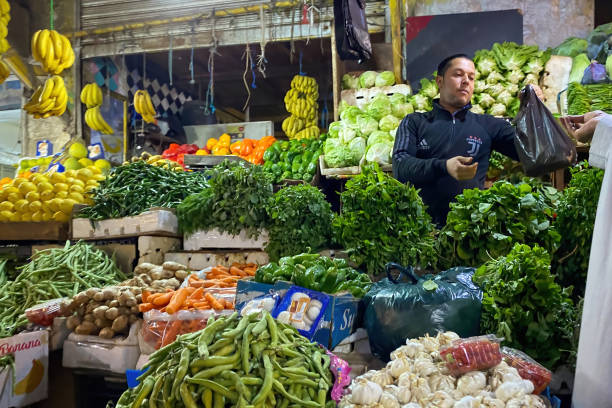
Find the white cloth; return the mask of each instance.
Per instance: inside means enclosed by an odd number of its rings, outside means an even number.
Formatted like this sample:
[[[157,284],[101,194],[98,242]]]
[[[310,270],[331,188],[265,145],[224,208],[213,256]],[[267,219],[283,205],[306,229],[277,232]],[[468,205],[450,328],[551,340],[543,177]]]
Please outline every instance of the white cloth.
[[[612,408],[612,227],[612,157],[612,116],[608,116],[599,122],[595,132],[589,160],[592,165],[606,169],[598,203],[587,277],[584,305],[578,351],[576,373],[574,384],[572,406],[576,408]]]

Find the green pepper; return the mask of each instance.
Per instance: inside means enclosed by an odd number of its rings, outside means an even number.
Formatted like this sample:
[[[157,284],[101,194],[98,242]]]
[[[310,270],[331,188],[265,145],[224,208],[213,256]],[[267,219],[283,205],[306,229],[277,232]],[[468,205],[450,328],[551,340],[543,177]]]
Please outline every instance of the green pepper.
[[[276,160],[276,153],[270,148],[264,152],[263,159],[266,163],[271,161]]]
[[[317,165],[316,163],[312,162],[310,162],[307,167],[306,170],[307,173],[313,175],[316,173]]]
[[[288,141],[283,141],[281,144],[281,150],[286,151],[289,149],[290,145]]]
[[[333,293],[336,286],[337,274],[337,273],[335,268],[329,268],[327,271],[325,276],[323,280],[320,285],[320,292]]]
[[[299,264],[295,266],[292,278],[293,282],[297,285],[306,288],[311,288],[314,282],[314,276],[307,273],[307,269],[303,265]]]
[[[306,151],[305,151],[302,157],[302,162],[309,162],[311,161],[313,156],[313,152],[308,150]]]
[[[279,265],[273,262],[258,268],[255,275],[255,279],[257,282],[268,283],[270,284],[273,283],[272,277],[277,270],[279,269]]]
[[[300,171],[301,166],[301,162],[296,158],[293,162],[291,168],[292,173],[299,173]]]
[[[281,176],[282,181],[283,180],[287,179],[291,179],[292,177],[292,173],[289,171],[284,171]]]
[[[281,266],[289,265],[292,266],[296,264],[296,259],[295,261],[294,257],[287,256],[285,257],[280,258],[279,263],[280,267]],[[297,263],[300,263],[300,260],[298,260]]]

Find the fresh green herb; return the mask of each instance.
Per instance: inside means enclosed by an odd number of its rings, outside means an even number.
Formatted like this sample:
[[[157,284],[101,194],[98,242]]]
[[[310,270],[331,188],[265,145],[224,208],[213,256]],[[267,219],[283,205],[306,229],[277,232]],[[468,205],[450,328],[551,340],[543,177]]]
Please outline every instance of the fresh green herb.
[[[489,165],[487,173],[487,178],[496,180],[501,179],[507,180],[514,183],[520,182],[524,175],[522,168],[520,163],[496,151],[492,151],[489,161]]]
[[[210,187],[197,194],[187,197],[177,208],[177,213],[180,230],[188,235],[199,230],[209,230],[215,228],[233,235],[237,235],[244,230],[249,237],[258,237],[262,229],[268,226],[268,218],[265,206],[273,195],[272,177],[265,172],[261,166],[252,166],[244,167],[235,163],[231,163],[227,161],[204,173],[210,178],[208,182]]]
[[[567,363],[572,353],[572,343],[574,336],[576,320],[576,310],[570,298],[571,288],[564,289],[557,283],[550,271],[550,256],[546,250],[536,245],[532,248],[526,245],[516,244],[507,256],[490,261],[478,268],[472,280],[483,289],[481,324],[481,333],[493,333],[503,338],[506,345],[522,350],[550,369],[563,362]]]
[[[114,168],[105,180],[101,181],[99,187],[93,191],[93,205],[85,208],[80,212],[80,216],[94,220],[117,218],[136,215],[155,207],[161,207],[174,208],[189,195],[200,191],[207,186],[204,176],[200,173],[177,171],[147,164],[143,160]]]
[[[440,233],[438,242],[440,255],[440,266],[445,269],[452,266],[461,265],[478,267],[487,261],[507,254],[515,243],[539,244],[553,253],[559,246],[560,236],[552,225],[554,203],[558,198],[554,189],[538,184],[533,180],[527,179],[516,186],[506,181],[497,181],[489,190],[467,189],[450,205],[451,209],[447,217],[447,223]],[[531,184],[537,185],[535,189]]]
[[[268,204],[266,210],[270,220],[269,233],[269,239],[266,249],[271,261],[276,261],[283,256],[295,255],[303,252],[307,247],[314,251],[327,247],[331,238],[332,213],[330,204],[326,200],[324,195],[315,187],[308,185],[299,185],[283,188],[277,192]]]
[[[340,215],[335,218],[333,224],[335,241],[348,251],[350,259],[358,265],[364,265],[368,273],[376,274],[383,273],[388,262],[394,262],[407,265],[426,267],[435,261],[434,236],[435,228],[416,189],[412,186],[403,184],[382,172],[376,163],[364,167],[361,174],[348,181],[345,190],[341,195],[342,209]]]
[[[554,223],[562,237],[560,247],[553,261],[553,268],[563,286],[574,286],[574,299],[584,295],[585,286],[595,219],[600,192],[603,180],[604,171],[590,167],[586,162],[571,169],[572,177],[568,186],[563,192],[560,202],[557,208],[557,217]]]

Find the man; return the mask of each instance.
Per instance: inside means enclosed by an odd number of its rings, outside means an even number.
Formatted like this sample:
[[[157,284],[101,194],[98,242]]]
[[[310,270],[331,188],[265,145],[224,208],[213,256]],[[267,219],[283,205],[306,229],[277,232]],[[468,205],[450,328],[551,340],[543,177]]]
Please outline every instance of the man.
[[[450,202],[465,189],[484,187],[491,151],[495,150],[516,160],[518,156],[514,145],[515,129],[505,120],[470,112],[470,103],[474,88],[475,67],[473,62],[466,54],[457,54],[444,59],[438,66],[436,81],[441,97],[435,100],[433,110],[425,113],[416,113],[405,116],[398,129],[393,154],[393,173],[395,178],[404,183],[409,181],[421,190],[421,195],[434,222],[440,226],[445,224]],[[536,95],[541,96],[541,90],[535,86]]]
[[[606,113],[600,110],[589,112],[583,115],[561,117],[561,122],[569,134],[573,136],[578,141],[584,143],[590,142],[592,138],[599,121],[605,117]]]

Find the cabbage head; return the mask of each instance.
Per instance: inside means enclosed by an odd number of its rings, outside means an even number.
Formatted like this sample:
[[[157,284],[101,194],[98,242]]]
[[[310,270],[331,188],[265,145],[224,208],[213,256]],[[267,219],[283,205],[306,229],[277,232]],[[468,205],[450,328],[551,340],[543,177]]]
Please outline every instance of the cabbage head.
[[[496,104],[492,105],[488,112],[490,115],[497,116],[504,116],[506,113],[506,106],[500,103],[494,103]]]
[[[337,138],[338,136],[339,131],[342,127],[342,122],[338,121],[336,122],[334,122],[330,123],[328,130],[329,135],[333,138]]]
[[[344,126],[340,129],[339,134],[339,138],[342,143],[346,144],[350,142],[353,139],[358,136],[356,131],[350,127],[348,126]]]
[[[349,74],[345,74],[342,78],[342,85],[343,89],[359,89],[359,79]]]
[[[376,120],[379,120],[385,116],[390,115],[392,112],[391,103],[386,95],[380,94],[370,101],[367,107],[367,114]]]
[[[484,79],[480,80],[475,80],[474,85],[474,93],[480,93],[484,92],[487,88],[487,85]]]
[[[416,93],[411,99],[411,103],[416,111],[419,112],[428,111],[432,109],[433,107],[431,104],[430,99],[425,95],[420,93]]]
[[[488,85],[495,84],[500,82],[504,82],[506,79],[502,74],[496,71],[492,71],[487,77],[485,81]]]
[[[517,84],[521,82],[524,79],[525,75],[522,70],[513,70],[507,72],[505,77],[510,83]]]
[[[382,165],[386,165],[391,164],[391,160],[393,148],[393,144],[388,142],[382,142],[371,145],[367,150],[365,160],[370,163],[374,162],[378,163]]]
[[[497,101],[503,104],[507,107],[510,105],[515,98],[514,97],[508,90],[504,90],[497,98]]]
[[[392,115],[398,118],[403,119],[407,115],[414,112],[414,109],[411,103],[407,101],[405,96],[401,94],[397,93],[389,97],[391,103]]]
[[[333,168],[349,167],[357,164],[354,159],[354,154],[348,145],[340,144],[339,145],[327,151],[324,156],[324,159],[328,167]]]
[[[495,102],[495,98],[494,98],[490,95],[486,93],[481,93],[483,94],[478,95],[477,100],[478,105],[479,105],[483,108],[488,108],[494,104]]]
[[[378,129],[378,121],[369,116],[365,115],[358,115],[357,118],[357,126],[361,135],[366,137]]]
[[[435,80],[422,79],[420,80],[421,88],[419,92],[429,97],[430,98],[435,98],[438,93],[438,88],[436,83]]]
[[[377,72],[373,71],[367,71],[363,73],[362,73],[359,78],[359,82],[360,88],[370,88],[374,86],[376,81],[377,76]]]
[[[375,81],[375,87],[391,86],[395,84],[395,77],[393,72],[389,71],[383,71],[378,74]]]
[[[391,142],[394,140],[388,132],[380,131],[376,131],[371,134],[370,135],[367,140],[367,146],[370,146],[379,143],[384,143]]]
[[[323,150],[323,153],[327,156],[328,152],[343,144],[339,138],[328,138],[325,142]]]
[[[361,114],[361,110],[358,107],[354,106],[347,106],[340,114],[340,119],[344,122],[348,122],[354,124],[356,123],[356,120],[357,116]]]
[[[498,84],[493,84],[488,86],[487,93],[496,99],[505,89],[505,85],[501,83],[496,83]]]
[[[388,115],[384,117],[379,121],[379,129],[383,131],[387,131],[387,132],[397,128],[400,124],[400,120],[394,116],[392,115]]]
[[[357,137],[352,139],[348,145],[350,149],[353,154],[354,162],[358,163],[364,155],[366,150],[366,140],[361,137]]]
[[[476,114],[485,114],[485,109],[484,111],[483,107],[478,104],[473,104],[470,110],[470,111]]]

